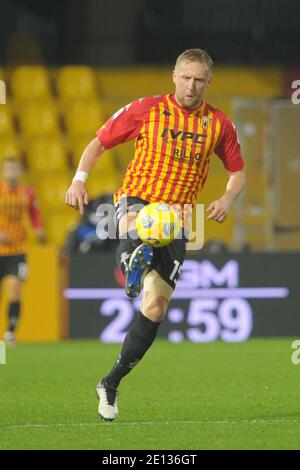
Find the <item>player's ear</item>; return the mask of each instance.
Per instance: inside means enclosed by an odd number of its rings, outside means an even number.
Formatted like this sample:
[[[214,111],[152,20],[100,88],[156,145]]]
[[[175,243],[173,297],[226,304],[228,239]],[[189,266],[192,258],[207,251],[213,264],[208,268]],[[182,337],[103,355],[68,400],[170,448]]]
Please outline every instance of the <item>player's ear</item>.
[[[207,87],[209,87],[212,81],[213,77],[214,76],[210,73],[209,79],[208,80]]]
[[[176,72],[174,69],[173,74],[173,83],[176,84]]]

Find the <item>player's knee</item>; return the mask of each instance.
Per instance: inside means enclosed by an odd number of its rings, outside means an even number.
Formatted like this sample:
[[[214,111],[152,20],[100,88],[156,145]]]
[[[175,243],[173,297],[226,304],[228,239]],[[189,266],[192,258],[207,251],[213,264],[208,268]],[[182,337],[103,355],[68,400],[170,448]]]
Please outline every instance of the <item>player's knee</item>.
[[[8,276],[7,279],[7,284],[8,300],[11,302],[16,302],[20,301],[21,295],[21,287],[22,283],[17,277],[13,276]]]
[[[152,302],[147,302],[142,308],[142,313],[148,318],[154,322],[161,322],[163,319],[167,310],[169,300],[162,296],[160,296],[151,301]]]

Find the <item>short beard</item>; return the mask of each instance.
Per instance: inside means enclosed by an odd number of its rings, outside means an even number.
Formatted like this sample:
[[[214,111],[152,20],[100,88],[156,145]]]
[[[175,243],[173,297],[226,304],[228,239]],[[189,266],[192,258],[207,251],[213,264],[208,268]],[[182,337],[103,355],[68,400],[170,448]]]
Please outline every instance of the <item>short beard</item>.
[[[183,102],[182,100],[181,103],[185,108],[190,109],[196,109],[200,106],[202,99],[200,98],[196,100],[194,101],[196,102],[194,102],[189,105],[185,104],[184,100]]]

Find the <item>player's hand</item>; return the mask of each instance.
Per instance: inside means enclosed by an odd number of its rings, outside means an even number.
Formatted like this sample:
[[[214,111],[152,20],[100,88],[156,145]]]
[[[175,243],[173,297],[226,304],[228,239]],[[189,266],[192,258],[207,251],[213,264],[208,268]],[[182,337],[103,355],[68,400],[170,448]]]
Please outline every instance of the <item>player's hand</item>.
[[[45,244],[47,240],[46,237],[45,233],[43,228],[37,228],[39,229],[35,229],[36,236],[38,241],[38,243],[43,244]]]
[[[84,182],[80,181],[76,180],[78,181],[73,181],[71,185],[66,194],[66,196],[65,200],[66,204],[76,209],[77,210],[79,210],[80,214],[84,214],[84,204],[88,204],[88,194]]]
[[[225,195],[223,195],[220,199],[213,201],[206,210],[211,212],[207,218],[208,219],[212,219],[220,223],[223,223],[226,219],[233,201],[229,196]]]
[[[12,242],[11,241],[10,237],[3,232],[0,232],[0,243],[4,245],[8,245]]]

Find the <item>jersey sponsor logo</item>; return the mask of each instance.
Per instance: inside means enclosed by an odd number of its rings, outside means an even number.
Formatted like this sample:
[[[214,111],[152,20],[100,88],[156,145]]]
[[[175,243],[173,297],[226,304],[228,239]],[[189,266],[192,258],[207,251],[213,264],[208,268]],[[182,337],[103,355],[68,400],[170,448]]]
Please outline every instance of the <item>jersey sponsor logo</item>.
[[[172,138],[170,139],[175,140],[177,139],[181,141],[190,140],[201,145],[205,145],[205,140],[207,136],[206,134],[184,131],[172,129],[164,128],[161,137],[164,139]]]
[[[175,160],[180,161],[186,162],[187,163],[191,163],[196,165],[199,166],[201,161],[201,153],[199,152],[190,152],[181,149],[175,148],[173,156]]]

